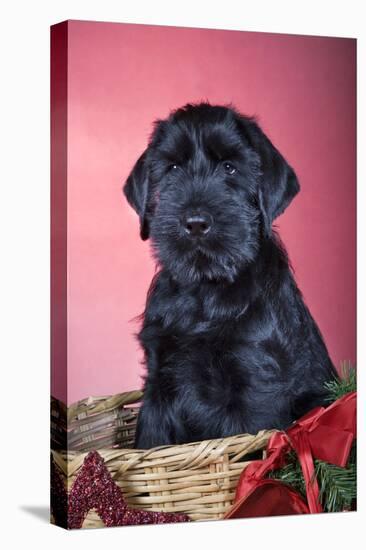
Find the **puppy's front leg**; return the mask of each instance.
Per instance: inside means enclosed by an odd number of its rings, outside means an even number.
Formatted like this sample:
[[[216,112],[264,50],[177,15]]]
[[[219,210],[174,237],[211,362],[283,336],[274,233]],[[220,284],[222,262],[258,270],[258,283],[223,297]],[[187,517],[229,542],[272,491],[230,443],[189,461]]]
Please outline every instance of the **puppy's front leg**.
[[[159,374],[158,353],[157,345],[158,338],[154,339],[154,345],[150,342],[144,341],[144,335],[141,333],[140,338],[144,345],[147,368],[148,373],[145,381],[143,403],[139,412],[136,429],[135,440],[135,448],[143,449],[163,445],[174,444],[176,441],[174,425],[173,426],[172,404],[168,402],[169,397],[164,390]]]
[[[149,399],[144,399],[144,402],[139,412],[136,429],[135,440],[134,447],[138,449],[147,449],[162,445],[174,444],[173,428],[169,420],[169,415],[168,410],[164,409],[161,404]]]

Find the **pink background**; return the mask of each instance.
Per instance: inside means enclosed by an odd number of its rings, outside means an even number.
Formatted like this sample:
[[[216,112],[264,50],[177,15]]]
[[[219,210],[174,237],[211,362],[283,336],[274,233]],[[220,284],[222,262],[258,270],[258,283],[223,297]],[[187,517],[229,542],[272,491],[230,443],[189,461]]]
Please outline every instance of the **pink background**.
[[[302,191],[277,223],[293,264],[299,286],[322,332],[333,360],[337,366],[344,359],[355,361],[355,198],[355,100],[356,40],[256,33],[70,21],[68,31],[68,246],[68,364],[67,397],[62,386],[53,383],[52,394],[69,403],[91,395],[111,394],[141,387],[141,354],[133,335],[140,325],[132,319],[143,311],[146,293],[154,271],[148,244],[140,241],[137,216],[122,197],[122,185],[138,155],[144,150],[153,120],[167,115],[170,110],[187,103],[206,99],[213,103],[233,103],[242,113],[257,115],[264,130],[297,171]]]

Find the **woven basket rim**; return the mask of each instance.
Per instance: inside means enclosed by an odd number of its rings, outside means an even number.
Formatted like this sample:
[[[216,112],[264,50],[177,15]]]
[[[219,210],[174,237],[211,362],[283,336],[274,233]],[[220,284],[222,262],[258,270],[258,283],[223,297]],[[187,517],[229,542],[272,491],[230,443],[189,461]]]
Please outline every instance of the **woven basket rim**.
[[[92,416],[124,406],[140,402],[143,396],[143,390],[132,390],[111,395],[97,396],[90,396],[75,402],[70,405],[68,405],[51,395],[51,402],[56,402],[64,411],[67,415],[67,422],[69,423],[73,421],[81,414],[85,411],[88,411],[88,416]]]
[[[239,461],[241,457],[251,452],[251,446],[253,451],[263,442],[268,440],[277,430],[262,430],[255,434],[239,434],[222,438],[192,442],[176,445],[167,445],[155,447],[150,449],[102,448],[97,450],[106,463],[118,459],[123,459],[123,473],[132,468],[143,468],[148,464],[150,468],[156,460],[157,463],[163,459],[167,461],[171,458],[172,462],[176,462],[180,458],[179,469],[187,468],[193,469],[202,467],[203,463],[212,463],[229,450],[235,454],[232,463]],[[64,451],[52,451],[52,455],[56,463],[67,477],[72,477],[75,471],[79,468],[90,451],[83,452],[62,450]],[[179,468],[173,467],[174,471]]]

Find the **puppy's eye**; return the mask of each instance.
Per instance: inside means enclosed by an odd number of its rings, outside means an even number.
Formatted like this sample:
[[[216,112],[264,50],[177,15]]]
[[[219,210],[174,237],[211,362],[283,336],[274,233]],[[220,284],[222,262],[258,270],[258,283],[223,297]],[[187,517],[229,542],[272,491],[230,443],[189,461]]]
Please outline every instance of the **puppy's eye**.
[[[224,162],[223,165],[223,167],[226,173],[230,175],[231,175],[235,174],[237,170],[232,164],[228,162]]]
[[[179,165],[177,164],[171,164],[168,169],[170,171],[176,171],[178,169]]]

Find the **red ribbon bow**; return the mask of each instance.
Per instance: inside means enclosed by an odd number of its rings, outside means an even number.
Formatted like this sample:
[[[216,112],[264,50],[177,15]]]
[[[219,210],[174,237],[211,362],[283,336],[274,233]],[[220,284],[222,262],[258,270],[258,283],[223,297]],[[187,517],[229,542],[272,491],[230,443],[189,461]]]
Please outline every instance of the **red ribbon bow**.
[[[342,467],[346,466],[351,448],[356,432],[356,391],[343,396],[327,408],[319,407],[314,409],[304,416],[285,432],[275,432],[267,444],[267,459],[252,462],[242,473],[237,486],[234,504],[224,518],[239,517],[248,517],[244,507],[244,503],[248,497],[252,497],[255,490],[270,484],[278,490],[280,483],[273,480],[264,480],[265,475],[270,471],[283,467],[286,463],[286,456],[292,448],[297,453],[305,481],[308,508],[300,497],[293,508],[298,513],[318,513],[323,511],[319,499],[319,488],[315,474],[314,463],[314,458]],[[292,501],[294,496],[289,491]]]

